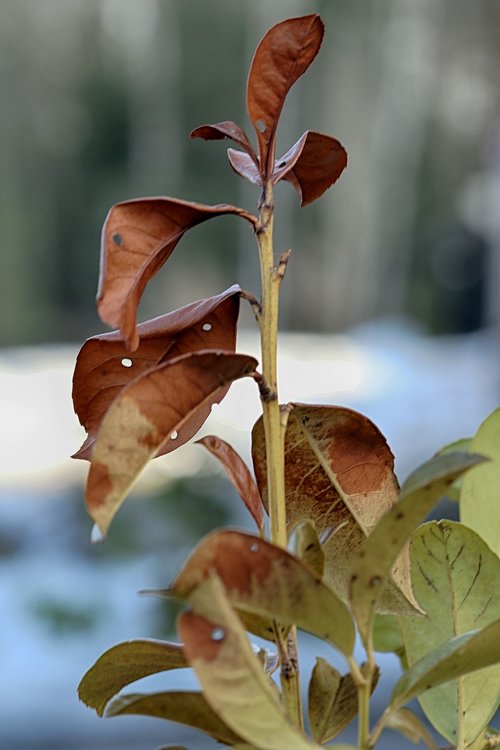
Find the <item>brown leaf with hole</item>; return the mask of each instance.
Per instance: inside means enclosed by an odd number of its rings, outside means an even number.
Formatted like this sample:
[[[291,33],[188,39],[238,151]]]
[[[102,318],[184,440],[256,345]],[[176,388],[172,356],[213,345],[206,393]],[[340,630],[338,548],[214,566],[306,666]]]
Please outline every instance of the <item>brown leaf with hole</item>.
[[[254,165],[258,168],[258,160],[254,150],[246,134],[240,126],[231,121],[224,121],[219,123],[202,125],[195,129],[191,133],[191,138],[201,138],[205,140],[216,140],[231,139],[241,147],[250,158]]]
[[[131,357],[119,331],[96,335],[85,342],[78,355],[73,378],[73,405],[81,423],[87,432],[87,439],[73,457],[90,460],[92,449],[105,414],[122,389],[138,376],[170,359],[191,352],[207,349],[236,350],[236,330],[241,290],[236,284],[219,295],[198,301],[162,316],[138,325],[139,345]],[[190,432],[185,425],[183,432],[183,440],[166,444],[162,453],[167,453],[192,437],[203,423],[194,418]]]
[[[336,182],[347,165],[347,153],[338,140],[328,135],[311,131],[307,131],[282,158],[276,160],[271,182],[275,184],[283,179],[289,181],[296,189],[301,199],[301,206],[308,205],[319,197]]]
[[[231,214],[240,216],[254,225],[257,219],[243,209],[227,204],[211,206],[169,198],[158,197],[127,201],[117,204],[110,210],[102,230],[101,263],[97,303],[97,309],[102,320],[112,326],[119,328],[129,351],[134,351],[140,342],[136,328],[136,313],[143,292],[147,284],[168,259],[185,232],[196,225],[216,216]]]
[[[379,519],[398,499],[398,485],[393,470],[393,456],[382,434],[370,420],[355,411],[343,407],[293,404],[289,404],[286,408],[289,413],[285,437],[285,478],[288,526],[290,530],[302,519],[312,519],[319,535],[331,528],[336,529],[324,544],[325,562],[325,579],[344,601],[348,601],[351,566],[356,553]],[[392,580],[387,582],[378,606],[381,613],[414,614],[417,606],[410,587],[408,553],[406,547],[398,562],[397,584]],[[261,418],[254,427],[252,435],[252,449],[255,474],[264,504],[267,508],[267,483],[264,430]]]
[[[270,177],[274,165],[275,137],[277,125],[286,96],[293,84],[303,75],[318,53],[324,33],[324,27],[319,15],[313,14],[297,18],[288,19],[276,25],[267,32],[257,47],[250,70],[247,87],[247,109],[257,134],[259,146],[261,174],[264,182]]]
[[[232,382],[253,372],[257,363],[252,357],[220,351],[201,351],[180,356],[148,370],[125,387],[114,401],[104,418],[93,450],[86,491],[87,508],[104,535],[112,518],[138,476],[150,460],[163,450],[165,441],[185,440],[184,429],[192,429],[192,419],[205,420],[213,404],[220,402]]]
[[[264,511],[261,497],[255,481],[246,464],[230,444],[215,436],[209,435],[198,441],[215,457],[220,461],[232,483],[255,521],[258,529],[262,532],[264,525]]]

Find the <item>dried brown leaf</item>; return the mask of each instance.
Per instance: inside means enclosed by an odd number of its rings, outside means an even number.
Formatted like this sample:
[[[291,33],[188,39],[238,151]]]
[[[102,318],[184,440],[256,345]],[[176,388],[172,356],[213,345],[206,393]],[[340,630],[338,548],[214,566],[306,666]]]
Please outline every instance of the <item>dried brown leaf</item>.
[[[383,436],[373,423],[361,414],[344,407],[290,404],[286,408],[289,413],[285,437],[285,480],[288,524],[291,530],[300,520],[309,519],[314,523],[319,536],[333,528],[334,532],[324,544],[325,562],[324,578],[344,601],[348,601],[351,566],[357,552],[379,519],[398,499],[398,485],[393,470],[393,456]],[[398,561],[398,585],[393,581],[387,582],[378,605],[380,612],[400,614],[415,614],[415,605],[406,571],[410,567],[406,550]],[[264,504],[267,508],[267,480],[264,433],[262,420],[258,420],[252,432],[252,449],[255,473]]]
[[[262,185],[262,178],[260,174],[259,168],[248,154],[235,149],[229,148],[227,151],[227,155],[232,168],[237,174],[251,182],[253,184]]]
[[[227,442],[213,435],[209,435],[198,441],[201,444],[215,457],[220,461],[233,485],[239,494],[254,519],[258,529],[262,532],[264,524],[264,510],[260,494],[254,479],[244,461],[234,449]]]
[[[219,123],[202,125],[192,131],[191,138],[201,138],[205,140],[216,140],[231,139],[241,147],[251,159],[258,169],[258,160],[254,150],[246,134],[240,126],[231,121],[224,121]]]
[[[186,231],[198,224],[217,216],[232,214],[240,216],[254,225],[256,220],[251,214],[240,208],[226,204],[211,206],[169,198],[158,197],[128,201],[117,204],[111,209],[105,222],[102,233],[101,264],[97,304],[98,311],[102,320],[112,326],[119,328],[129,350],[134,351],[140,342],[136,327],[136,313],[143,292],[147,284],[167,260]]]
[[[130,488],[149,460],[163,450],[165,441],[183,440],[185,429],[191,430],[193,419],[204,421],[209,414],[213,404],[221,400],[232,382],[253,372],[257,363],[252,357],[220,351],[203,351],[183,355],[149,370],[122,390],[104,417],[93,451],[86,491],[87,508],[104,535],[112,518],[123,501]]]
[[[274,165],[275,135],[279,118],[287,93],[295,82],[303,75],[318,53],[324,33],[324,27],[319,15],[313,14],[297,18],[288,19],[276,25],[267,32],[257,47],[250,70],[247,87],[247,109],[257,134],[259,146],[261,173],[264,181],[270,176]]]
[[[301,199],[301,205],[304,206],[314,201],[336,182],[347,165],[347,153],[338,140],[328,135],[307,130],[289,151],[276,161],[272,177],[273,185],[283,179],[289,181],[296,189]]]
[[[191,352],[209,349],[236,350],[236,329],[241,291],[238,286],[234,286],[219,295],[198,301],[162,316],[138,325],[139,346],[131,357],[119,331],[97,335],[87,340],[78,354],[73,379],[73,405],[81,423],[87,432],[87,437],[82,447],[72,457],[90,460],[92,449],[105,414],[122,389],[138,376],[170,359]],[[184,426],[182,439],[165,444],[163,453],[167,453],[191,438],[198,430],[203,421],[194,418],[190,431]]]

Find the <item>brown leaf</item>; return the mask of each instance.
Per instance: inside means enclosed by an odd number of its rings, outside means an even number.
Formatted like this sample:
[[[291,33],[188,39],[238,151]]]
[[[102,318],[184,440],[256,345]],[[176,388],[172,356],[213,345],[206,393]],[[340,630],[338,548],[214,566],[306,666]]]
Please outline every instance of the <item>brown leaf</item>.
[[[227,155],[231,166],[235,172],[252,183],[258,185],[262,185],[262,178],[259,169],[248,154],[231,148],[227,149]]]
[[[307,131],[281,159],[276,160],[272,178],[273,185],[283,179],[290,182],[296,189],[301,199],[301,205],[304,206],[314,201],[336,182],[347,165],[347,153],[338,140],[327,135],[311,131]]]
[[[234,449],[227,442],[213,435],[209,435],[197,441],[204,446],[220,461],[233,485],[237,491],[257,524],[259,531],[263,531],[264,521],[264,511],[261,497],[254,479],[244,461]]]
[[[264,181],[270,176],[274,164],[275,134],[280,114],[287,94],[291,87],[305,72],[318,53],[323,37],[324,27],[319,15],[313,14],[297,18],[288,19],[276,25],[267,32],[257,47],[250,70],[247,88],[247,109],[257,134],[259,145],[261,173]]]
[[[381,516],[395,503],[398,497],[398,485],[393,470],[393,456],[383,436],[371,421],[359,413],[344,407],[290,404],[286,407],[289,413],[285,437],[285,477],[288,525],[291,530],[300,520],[309,519],[313,521],[319,536],[333,527],[334,532],[324,544],[325,562],[324,578],[344,601],[348,601],[351,566],[356,553]],[[379,611],[400,614],[411,614],[415,612],[415,606],[409,583],[404,584],[405,560],[409,567],[407,550],[398,561],[398,587],[392,580],[387,583],[379,604]],[[267,480],[263,423],[260,419],[253,428],[252,449],[255,474],[265,507],[267,507]]]
[[[192,430],[192,419],[204,421],[209,414],[213,404],[221,400],[232,382],[253,372],[257,363],[252,357],[220,351],[202,351],[181,356],[148,370],[123,389],[105,415],[93,451],[86,492],[87,508],[104,535],[111,520],[134,482],[151,458],[163,450],[165,441],[184,440],[184,429]]]
[[[246,134],[240,126],[231,121],[224,121],[219,123],[203,125],[195,129],[191,132],[191,138],[201,138],[205,140],[216,140],[231,139],[241,147],[251,159],[258,169],[258,160],[254,150]]]
[[[105,414],[122,389],[138,376],[170,359],[191,352],[207,349],[235,350],[236,340],[236,329],[241,291],[238,286],[234,286],[219,295],[195,302],[165,315],[138,325],[139,345],[131,358],[119,331],[97,335],[87,340],[78,354],[73,379],[73,405],[81,423],[88,433],[85,442],[73,457],[90,460],[92,449]],[[167,453],[192,437],[203,423],[195,418],[190,431],[184,427],[182,440],[166,444],[162,453]]]
[[[110,211],[104,225],[102,234],[101,263],[97,304],[99,315],[103,321],[121,330],[122,336],[129,350],[134,351],[140,342],[136,327],[136,313],[143,292],[147,284],[167,260],[186,231],[196,225],[216,216],[231,214],[240,216],[254,225],[256,220],[251,214],[240,208],[226,204],[211,206],[168,198],[158,197],[123,202],[115,205]]]

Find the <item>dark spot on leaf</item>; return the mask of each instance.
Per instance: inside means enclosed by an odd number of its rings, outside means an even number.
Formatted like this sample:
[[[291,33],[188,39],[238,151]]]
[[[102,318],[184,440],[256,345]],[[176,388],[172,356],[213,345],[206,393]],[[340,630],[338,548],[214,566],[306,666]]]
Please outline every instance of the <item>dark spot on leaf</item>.
[[[112,238],[115,244],[119,246],[123,245],[123,239],[122,237],[119,233],[115,233]]]
[[[358,579],[358,575],[357,574],[353,574],[355,575],[352,575],[351,579],[351,583],[353,583]]]
[[[366,553],[365,554],[365,550],[361,550],[359,553],[359,557],[362,558],[364,558]]]
[[[314,549],[314,543],[310,543],[305,549],[306,553],[307,552],[311,550]]]
[[[397,520],[401,520],[404,516],[404,513],[401,511],[400,511],[395,515],[395,519]]]
[[[287,164],[287,162],[286,161],[282,161],[278,166],[278,169],[284,168]]]
[[[301,423],[304,425],[308,423],[309,421],[309,417],[307,416],[302,416],[301,419]]]

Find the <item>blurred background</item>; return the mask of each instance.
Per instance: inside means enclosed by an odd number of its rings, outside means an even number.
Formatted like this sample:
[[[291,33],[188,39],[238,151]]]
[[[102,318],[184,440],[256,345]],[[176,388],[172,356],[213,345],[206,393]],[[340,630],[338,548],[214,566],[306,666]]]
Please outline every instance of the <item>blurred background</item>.
[[[73,362],[82,340],[105,329],[95,312],[100,230],[109,207],[120,200],[147,195],[169,195],[207,203],[230,202],[254,210],[257,193],[229,169],[223,144],[189,140],[189,132],[200,124],[232,118],[253,135],[245,111],[245,82],[255,46],[268,28],[285,17],[320,11],[327,33],[318,59],[288,97],[279,131],[278,152],[285,152],[307,128],[337,136],[349,152],[349,165],[338,184],[314,205],[302,210],[289,184],[277,186],[277,249],[293,248],[282,296],[281,399],[344,404],[363,411],[380,426],[394,451],[400,479],[448,441],[472,434],[499,400],[498,328],[500,317],[500,4],[495,0],[420,0],[314,0],[19,0],[0,0],[0,602],[0,748],[150,748],[155,742],[184,741],[183,733],[153,720],[126,718],[103,723],[79,703],[74,690],[81,676],[102,651],[121,639],[171,636],[175,613],[156,601],[136,597],[140,588],[166,585],[196,541],[215,525],[250,524],[214,463],[193,445],[155,462],[118,518],[105,546],[93,547],[82,497],[86,467],[68,458],[83,439],[70,403]],[[190,231],[143,297],[141,320],[223,290],[235,282],[258,295],[259,273],[252,235],[233,217],[223,217]],[[248,431],[260,410],[251,384],[237,384],[203,430],[228,438],[248,458]],[[251,312],[243,310],[240,351],[259,352]],[[189,684],[185,675],[155,684]],[[193,748],[207,745],[194,735],[185,741]]]

